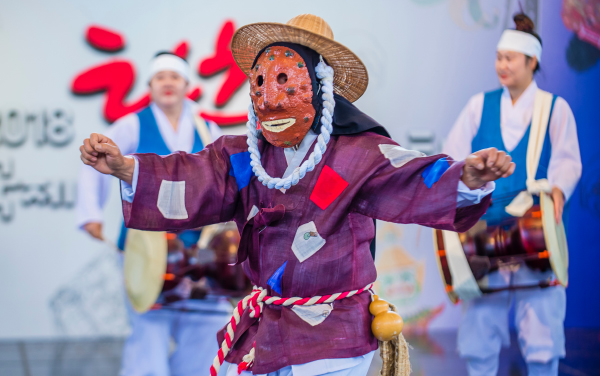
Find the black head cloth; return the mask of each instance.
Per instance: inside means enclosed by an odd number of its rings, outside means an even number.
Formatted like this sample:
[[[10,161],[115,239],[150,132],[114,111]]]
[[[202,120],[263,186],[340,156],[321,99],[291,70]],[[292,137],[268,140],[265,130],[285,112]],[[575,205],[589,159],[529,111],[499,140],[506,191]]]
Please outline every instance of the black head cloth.
[[[334,93],[335,105],[333,120],[333,131],[332,135],[350,135],[370,131],[386,137],[391,138],[389,134],[385,128],[373,119],[361,111],[344,97]],[[267,48],[275,46],[280,46],[289,48],[298,53],[305,61],[311,81],[313,92],[312,104],[316,111],[316,115],[311,128],[318,134],[321,128],[320,119],[321,112],[323,105],[322,95],[320,93],[320,86],[315,69],[320,61],[320,55],[315,51],[307,47],[298,44],[278,42],[270,45],[261,50],[257,55],[252,65],[254,67],[258,59]]]

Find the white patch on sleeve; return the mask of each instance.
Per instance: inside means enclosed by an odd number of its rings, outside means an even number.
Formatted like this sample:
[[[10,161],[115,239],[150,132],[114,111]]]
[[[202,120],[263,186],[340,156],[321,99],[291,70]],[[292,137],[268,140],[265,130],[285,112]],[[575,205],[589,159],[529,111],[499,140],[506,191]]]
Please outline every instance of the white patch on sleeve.
[[[157,206],[159,210],[166,219],[188,219],[188,214],[185,205],[185,181],[172,181],[162,180],[158,196]]]
[[[299,227],[297,231],[291,248],[300,262],[302,262],[310,257],[325,245],[326,241],[318,234],[315,223],[311,221]]]
[[[388,159],[393,166],[397,168],[401,167],[413,159],[426,156],[425,154],[419,151],[413,150],[409,150],[397,145],[389,144],[379,144],[379,148],[382,154]]]
[[[255,216],[258,214],[259,210],[255,205],[253,205],[249,214],[247,218],[247,221],[249,221]]]
[[[315,326],[321,323],[329,316],[333,309],[332,304],[318,304],[310,306],[293,306],[292,309],[300,318],[312,326]]]

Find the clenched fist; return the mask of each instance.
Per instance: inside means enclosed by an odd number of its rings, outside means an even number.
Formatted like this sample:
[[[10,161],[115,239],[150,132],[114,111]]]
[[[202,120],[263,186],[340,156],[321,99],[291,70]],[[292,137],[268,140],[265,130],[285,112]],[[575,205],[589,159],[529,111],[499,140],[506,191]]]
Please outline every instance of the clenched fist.
[[[133,159],[124,157],[121,153],[118,147],[112,140],[101,134],[91,133],[90,138],[86,138],[80,148],[81,155],[80,157],[84,164],[91,166],[98,171],[104,174],[110,174],[131,185],[133,174],[135,163]]]
[[[512,175],[515,169],[515,164],[510,156],[506,152],[497,150],[496,148],[488,148],[476,152],[468,156],[465,160],[465,165],[463,168],[463,174],[461,180],[471,189],[476,189],[480,188],[488,182]]]

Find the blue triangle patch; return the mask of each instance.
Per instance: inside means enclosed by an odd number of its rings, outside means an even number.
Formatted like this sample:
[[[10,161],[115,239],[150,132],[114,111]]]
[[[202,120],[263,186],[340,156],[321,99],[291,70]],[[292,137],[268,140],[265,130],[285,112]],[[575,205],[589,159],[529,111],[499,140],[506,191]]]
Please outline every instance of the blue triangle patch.
[[[287,262],[287,260],[285,263],[281,265],[269,279],[267,283],[273,290],[274,291],[281,295],[281,281]]]

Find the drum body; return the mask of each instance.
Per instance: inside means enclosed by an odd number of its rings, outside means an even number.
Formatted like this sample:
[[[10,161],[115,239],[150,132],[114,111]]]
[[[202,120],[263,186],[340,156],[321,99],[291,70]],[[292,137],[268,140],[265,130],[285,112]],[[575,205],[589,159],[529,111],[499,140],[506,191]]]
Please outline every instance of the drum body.
[[[523,216],[509,219],[496,226],[489,226],[482,220],[465,233],[456,233],[448,231],[434,230],[434,245],[439,269],[449,298],[454,302],[460,299],[471,299],[485,294],[508,289],[547,287],[558,284],[566,286],[568,282],[568,251],[563,223],[556,224],[552,199],[546,194],[542,194],[539,205],[534,206]],[[486,287],[487,275],[503,266],[526,263],[531,268],[544,271],[550,269],[554,270],[556,281],[540,281],[538,285],[524,286],[511,286],[499,289],[491,289]]]
[[[245,296],[251,285],[244,273],[241,265],[234,265],[240,240],[237,228],[232,224],[220,224],[212,227],[206,242],[207,249],[200,249],[198,244],[202,242],[199,230],[188,230],[179,233],[151,232],[130,229],[127,234],[125,249],[124,273],[127,294],[135,310],[142,313],[152,309],[165,308],[170,304],[183,299],[202,299],[208,294],[232,297]]]

